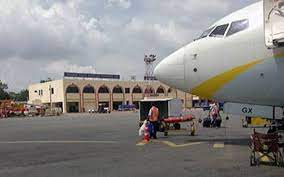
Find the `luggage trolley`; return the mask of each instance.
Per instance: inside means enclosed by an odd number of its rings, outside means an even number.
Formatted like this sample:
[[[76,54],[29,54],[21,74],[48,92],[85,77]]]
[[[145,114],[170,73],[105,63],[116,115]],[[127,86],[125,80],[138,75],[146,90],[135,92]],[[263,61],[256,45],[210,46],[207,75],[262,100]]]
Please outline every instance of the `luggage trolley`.
[[[158,99],[160,98],[145,98],[139,102],[140,106],[140,112],[139,125],[140,127],[143,123],[148,117],[148,113],[150,109],[152,104],[154,104],[158,107],[160,114],[158,124],[159,122],[159,127],[158,131],[163,132],[164,136],[168,136],[168,133],[170,129],[170,128],[172,124],[175,130],[179,130],[181,127],[180,123],[184,123],[188,122],[189,132],[190,130],[190,135],[195,135],[196,129],[196,124],[194,121],[195,117],[192,115],[183,115],[183,109],[182,102],[180,99],[164,98]]]
[[[254,132],[251,136],[251,140],[250,149],[251,147],[250,164],[252,166],[259,165],[263,157],[268,157],[270,161],[272,161],[278,166],[283,166],[283,155],[280,148],[279,143],[279,139],[282,137],[277,133],[264,134],[256,132],[254,128]]]

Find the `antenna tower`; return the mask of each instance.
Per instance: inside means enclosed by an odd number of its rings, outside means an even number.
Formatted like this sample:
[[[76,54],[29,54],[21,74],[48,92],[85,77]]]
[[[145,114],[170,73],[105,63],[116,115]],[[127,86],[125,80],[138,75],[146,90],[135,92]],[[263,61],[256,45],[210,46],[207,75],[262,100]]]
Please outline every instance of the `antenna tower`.
[[[150,54],[152,55],[147,56],[149,55],[145,55],[144,57],[145,67],[145,72],[144,79],[145,81],[149,81],[156,80],[156,78],[154,76],[154,63],[156,60],[156,55]]]

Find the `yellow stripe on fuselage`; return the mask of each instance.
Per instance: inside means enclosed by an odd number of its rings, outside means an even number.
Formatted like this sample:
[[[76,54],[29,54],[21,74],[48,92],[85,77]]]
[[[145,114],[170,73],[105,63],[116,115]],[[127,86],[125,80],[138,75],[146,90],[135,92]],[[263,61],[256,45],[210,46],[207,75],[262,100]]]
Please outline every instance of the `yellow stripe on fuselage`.
[[[256,65],[262,62],[264,60],[257,60],[247,64],[237,67],[231,70],[216,76],[204,82],[198,86],[192,89],[191,92],[193,94],[199,96],[203,98],[212,99],[215,93],[222,88],[227,84],[233,80],[238,76],[247,71]]]
[[[256,60],[241,66],[239,66],[221,74],[214,77],[204,82],[198,86],[192,89],[191,92],[193,94],[199,96],[203,98],[212,99],[216,92],[223,88],[224,86],[233,80],[240,75],[254,67],[256,65],[265,60],[263,59],[259,60]],[[275,59],[282,58],[284,57],[284,51],[283,53],[275,54],[274,57],[270,57]]]
[[[282,53],[281,53],[274,55],[274,58],[277,58],[275,59],[279,58],[283,58],[284,56],[284,52]]]

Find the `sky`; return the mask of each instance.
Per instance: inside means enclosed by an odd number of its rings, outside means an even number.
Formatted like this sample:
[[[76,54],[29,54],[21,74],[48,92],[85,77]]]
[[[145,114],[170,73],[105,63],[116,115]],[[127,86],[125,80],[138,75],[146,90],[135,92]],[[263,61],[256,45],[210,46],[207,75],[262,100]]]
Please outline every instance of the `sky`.
[[[157,54],[157,63],[177,49],[190,42],[201,34],[205,29],[216,21],[234,11],[258,1],[259,0],[208,0],[204,1],[198,0],[0,0],[0,79],[9,85],[9,90],[16,91],[27,88],[29,84],[36,83],[49,77],[53,79],[62,79],[65,71],[72,72],[120,74],[123,79],[128,80],[133,75],[142,80],[145,70],[143,59],[145,54]]]

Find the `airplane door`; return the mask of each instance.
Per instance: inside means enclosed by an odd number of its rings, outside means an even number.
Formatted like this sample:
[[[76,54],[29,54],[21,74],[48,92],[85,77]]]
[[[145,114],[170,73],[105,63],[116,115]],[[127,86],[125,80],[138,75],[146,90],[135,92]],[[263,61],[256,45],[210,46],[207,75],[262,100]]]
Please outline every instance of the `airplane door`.
[[[275,48],[279,47],[284,46],[284,0],[264,0],[264,16],[265,32],[265,36],[266,46],[270,48]]]
[[[191,89],[199,83],[199,77],[198,73],[199,67],[199,57],[198,50],[193,50],[195,49],[191,47],[190,49],[187,47],[185,47],[185,56],[184,60],[185,64],[184,63],[185,69],[185,76],[186,84],[185,82],[186,87]],[[190,84],[189,82],[190,80]]]

